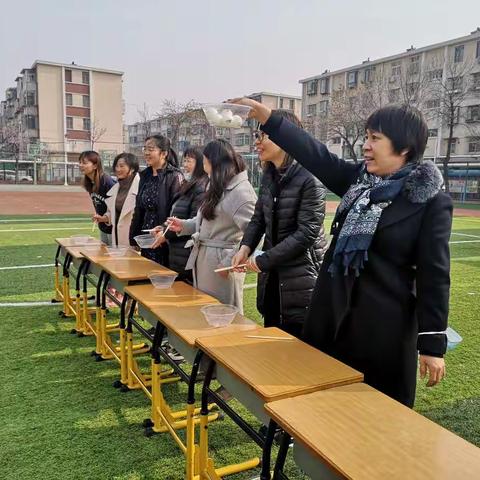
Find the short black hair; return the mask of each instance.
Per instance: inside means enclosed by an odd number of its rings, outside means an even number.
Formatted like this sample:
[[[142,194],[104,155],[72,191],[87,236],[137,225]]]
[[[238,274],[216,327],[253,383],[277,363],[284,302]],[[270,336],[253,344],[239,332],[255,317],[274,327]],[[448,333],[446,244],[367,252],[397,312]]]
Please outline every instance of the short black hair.
[[[119,160],[123,159],[134,175],[135,174],[139,171],[139,163],[137,158],[134,154],[130,153],[122,152],[124,153],[121,153],[115,157],[112,166],[114,172],[116,167],[116,166]]]
[[[395,153],[400,154],[403,150],[408,150],[407,157],[407,162],[419,162],[422,158],[427,144],[428,136],[428,126],[423,116],[420,111],[413,107],[409,106],[390,105],[379,109],[372,113],[367,120],[365,128],[374,131],[380,132],[391,140]]]

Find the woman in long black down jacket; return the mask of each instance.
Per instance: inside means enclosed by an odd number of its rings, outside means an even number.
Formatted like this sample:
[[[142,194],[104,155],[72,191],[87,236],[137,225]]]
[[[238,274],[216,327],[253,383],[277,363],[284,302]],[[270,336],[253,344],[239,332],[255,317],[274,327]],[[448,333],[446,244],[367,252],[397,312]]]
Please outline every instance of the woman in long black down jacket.
[[[178,167],[178,161],[176,153],[171,147],[169,139],[161,135],[153,135],[145,139],[144,154],[148,167],[141,172],[136,204],[130,229],[130,244],[136,247],[135,236],[142,234],[142,230],[151,229],[163,224],[169,216],[173,203],[179,192],[184,177]],[[164,241],[154,248],[142,249],[142,256],[168,267],[168,245]]]
[[[450,280],[449,241],[452,217],[452,201],[442,190],[443,180],[440,172],[433,163],[422,159],[427,140],[427,126],[420,112],[410,107],[388,106],[374,112],[367,120],[363,162],[357,165],[340,160],[323,145],[293,123],[274,114],[266,107],[249,99],[241,99],[241,103],[252,106],[251,115],[263,125],[262,129],[274,142],[304,165],[329,189],[342,198],[332,225],[333,238],[325,257],[312,298],[312,304],[305,323],[304,340],[364,373],[367,383],[408,406],[413,406],[415,395],[417,360],[419,352],[420,375],[429,377],[427,385],[433,386],[443,378],[445,371],[444,355],[447,344],[446,333],[448,314]]]
[[[257,131],[255,145],[264,169],[264,173],[254,214],[243,237],[239,251],[232,260],[233,267],[243,264],[254,251],[264,234],[263,253],[257,256],[251,256],[248,269],[258,272],[257,307],[264,318],[264,326],[276,326],[296,336],[300,336],[327,243],[324,234],[323,223],[325,212],[325,191],[315,177],[272,141],[263,132]],[[286,118],[300,127],[300,122],[294,114],[285,110],[276,110],[274,114],[281,118]]]
[[[189,219],[195,217],[198,209],[204,198],[208,177],[203,168],[203,152],[198,148],[193,147],[186,149],[183,155],[185,175],[187,180],[180,189],[179,196],[172,207],[171,216],[181,219]],[[169,268],[170,268],[180,273],[178,279],[193,283],[192,270],[185,271],[185,267],[192,248],[185,248],[185,244],[189,240],[189,236],[177,236],[176,233],[170,231],[165,234],[169,245]]]

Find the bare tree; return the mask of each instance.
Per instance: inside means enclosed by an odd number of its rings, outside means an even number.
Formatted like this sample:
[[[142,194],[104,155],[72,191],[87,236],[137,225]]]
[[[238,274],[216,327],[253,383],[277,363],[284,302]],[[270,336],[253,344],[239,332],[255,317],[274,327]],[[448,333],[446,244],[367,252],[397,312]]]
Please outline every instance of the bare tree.
[[[0,134],[0,151],[2,155],[8,156],[14,160],[15,164],[15,183],[18,183],[18,178],[19,162],[23,146],[23,140],[21,130],[21,126],[13,122],[4,126]]]
[[[142,133],[144,137],[142,140],[143,141],[148,137],[151,135],[151,122],[153,118],[149,111],[149,109],[146,103],[143,103],[143,104],[142,108],[137,110],[140,120],[139,124],[141,125],[142,129]]]
[[[184,136],[188,136],[192,121],[197,120],[200,114],[199,104],[193,100],[184,103],[178,102],[173,99],[162,101],[161,112],[157,115],[167,121],[169,125],[170,135],[169,133],[170,140],[173,146],[178,149],[180,134],[184,128]]]
[[[100,122],[99,122],[96,118],[91,126],[91,149],[95,151],[95,145],[103,136],[106,132],[107,130],[106,128],[101,126]]]
[[[449,193],[449,164],[451,157],[455,136],[455,128],[461,126],[472,133],[472,136],[476,136],[475,131],[479,134],[477,129],[472,127],[471,122],[475,121],[471,116],[471,107],[465,106],[466,100],[480,97],[480,91],[473,86],[473,72],[476,66],[474,61],[467,59],[463,61],[451,61],[446,64],[445,70],[443,75],[432,79],[432,91],[430,100],[432,103],[431,115],[436,116],[439,120],[441,125],[447,126],[448,132],[446,137],[447,145],[446,155],[443,158],[443,172],[446,192]],[[476,119],[478,122],[478,113]]]

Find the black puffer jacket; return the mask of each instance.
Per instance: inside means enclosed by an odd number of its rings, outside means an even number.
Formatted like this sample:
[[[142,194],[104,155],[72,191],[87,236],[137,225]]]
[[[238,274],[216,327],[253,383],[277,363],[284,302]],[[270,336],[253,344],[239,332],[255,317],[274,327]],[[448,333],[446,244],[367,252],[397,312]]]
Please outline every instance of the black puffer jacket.
[[[170,213],[175,199],[178,195],[183,179],[183,175],[179,169],[168,163],[163,169],[156,171],[163,186],[161,190],[162,194],[158,198],[158,209],[157,209],[159,224],[164,223]],[[138,191],[136,199],[136,204],[130,229],[130,245],[135,246],[137,245],[134,239],[135,236],[142,234],[143,224],[145,213],[141,200],[146,180],[153,175],[152,168],[148,167],[139,173],[140,179]]]
[[[274,169],[269,169],[264,173],[254,213],[241,243],[248,246],[253,253],[264,233],[263,254],[257,258],[257,264],[261,271],[258,278],[257,307],[262,315],[267,307],[264,302],[269,272],[274,271],[278,274],[280,295],[280,326],[284,323],[303,323],[309,305],[324,253],[327,247],[323,224],[325,213],[325,190],[317,179],[294,160],[283,176],[276,182]]]
[[[200,206],[204,198],[208,177],[206,176],[197,181],[193,184],[186,187],[177,199],[174,204],[170,215],[181,219],[189,219],[195,217]],[[186,272],[185,267],[187,261],[191,250],[190,248],[184,248],[187,241],[189,240],[189,236],[178,236],[173,232],[168,231],[166,235],[169,245],[169,267],[178,272],[181,279],[187,280],[191,280],[191,270]]]

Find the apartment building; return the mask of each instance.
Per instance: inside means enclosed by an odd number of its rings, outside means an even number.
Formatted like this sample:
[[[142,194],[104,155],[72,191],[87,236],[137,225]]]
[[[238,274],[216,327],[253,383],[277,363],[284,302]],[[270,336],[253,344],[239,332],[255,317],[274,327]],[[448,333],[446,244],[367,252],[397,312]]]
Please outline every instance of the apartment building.
[[[406,94],[417,100],[416,106],[422,110],[426,117],[429,125],[429,136],[426,157],[440,159],[446,155],[448,143],[448,122],[438,112],[445,100],[440,96],[429,96],[428,91],[435,81],[443,84],[458,95],[459,102],[454,122],[454,136],[451,146],[453,159],[464,157],[480,157],[480,29],[478,28],[469,35],[420,48],[409,47],[405,52],[375,60],[368,59],[356,65],[334,71],[326,70],[321,74],[300,80],[302,87],[302,118],[316,136],[327,144],[331,151],[346,158],[352,158],[343,136],[331,131],[332,120],[338,112],[338,104],[334,102],[335,95],[339,92],[353,100],[366,89],[381,85],[384,96],[382,103],[402,103]],[[360,158],[362,141],[358,141],[354,151]]]
[[[122,81],[123,72],[70,64],[57,63],[37,60],[31,67],[22,69],[15,80],[16,86],[6,90],[5,99],[0,104],[0,133],[3,150],[8,152],[9,144],[15,143],[21,160],[28,160],[35,157],[68,162],[76,162],[81,151],[92,149],[99,151],[103,158],[108,161],[124,149]]]

